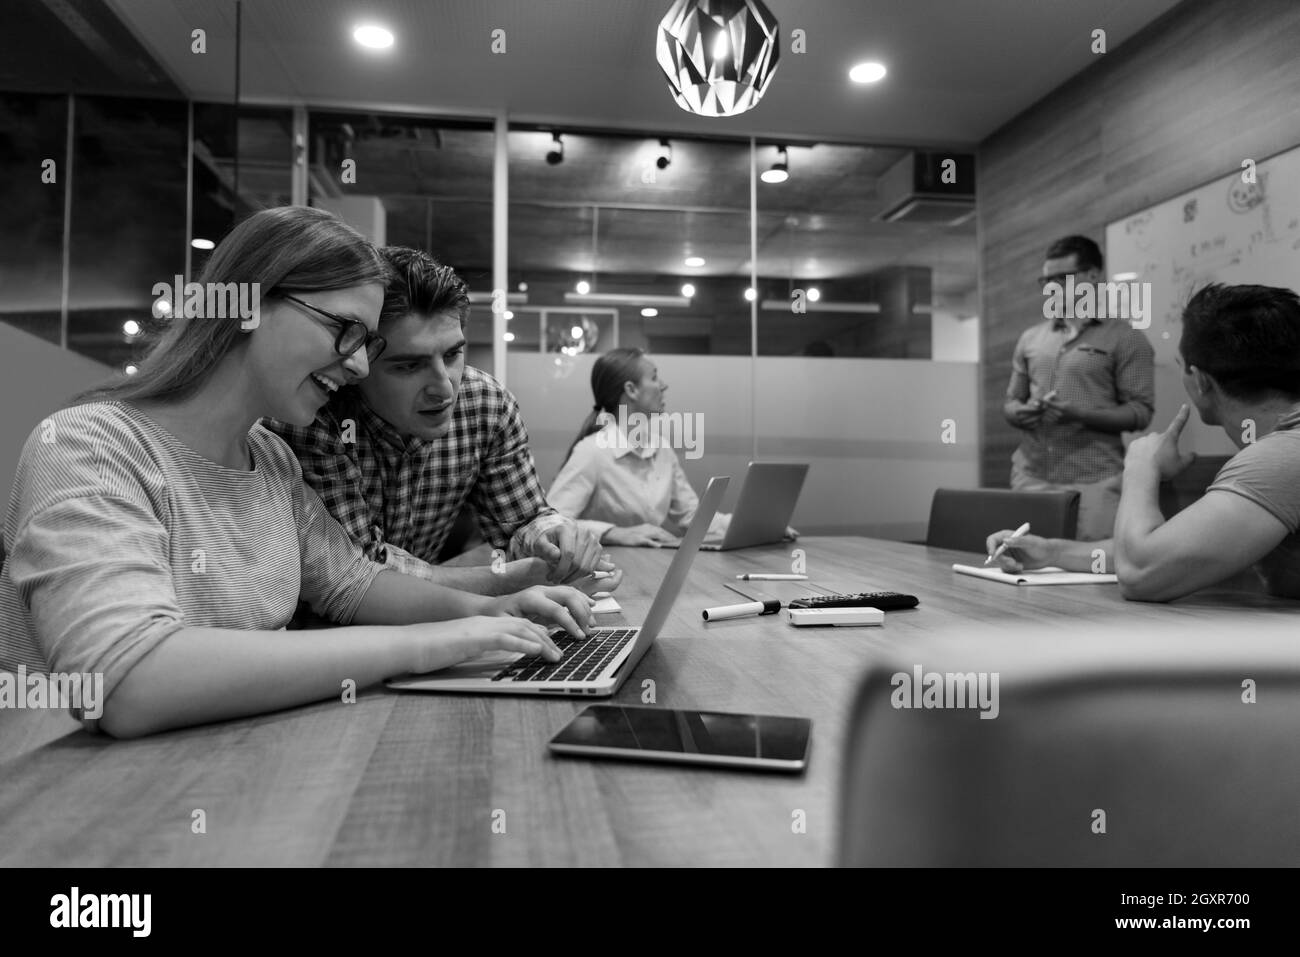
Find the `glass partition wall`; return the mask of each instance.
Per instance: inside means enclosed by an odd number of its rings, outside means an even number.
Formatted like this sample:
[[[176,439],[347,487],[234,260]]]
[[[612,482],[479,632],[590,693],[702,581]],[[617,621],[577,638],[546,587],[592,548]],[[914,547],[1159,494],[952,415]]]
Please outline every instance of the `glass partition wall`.
[[[751,458],[809,461],[813,465],[800,513],[807,530],[842,528],[895,537],[916,537],[930,490],[908,480],[919,461],[945,461],[954,485],[975,485],[975,428],[959,428],[957,447],[937,443],[940,420],[968,417],[976,399],[974,219],[888,222],[882,184],[913,152],[899,148],[697,137],[514,124],[498,144],[492,119],[69,95],[0,95],[12,157],[47,151],[61,174],[41,191],[10,185],[3,245],[4,320],[116,368],[129,368],[169,319],[150,295],[155,283],[195,278],[213,244],[252,210],[299,201],[333,210],[378,243],[420,247],[456,269],[472,289],[468,363],[505,379],[523,406],[542,483],[550,483],[592,401],[588,379],[595,357],[617,346],[646,349],[668,387],[668,408],[698,421],[705,452],[682,457],[688,476],[698,485],[711,474],[740,475]],[[499,148],[507,154],[507,297],[504,306],[505,369],[493,364],[494,157]]]

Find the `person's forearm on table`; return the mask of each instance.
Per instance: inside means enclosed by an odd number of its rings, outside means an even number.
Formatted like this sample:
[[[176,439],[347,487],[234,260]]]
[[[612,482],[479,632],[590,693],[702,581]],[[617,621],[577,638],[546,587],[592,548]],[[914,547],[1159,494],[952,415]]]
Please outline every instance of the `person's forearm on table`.
[[[264,713],[342,695],[347,679],[360,689],[411,669],[414,660],[412,635],[402,628],[376,628],[363,626],[292,632],[253,631],[192,627],[179,630],[162,641],[131,669],[111,692],[100,719],[100,729],[117,738],[130,738],[174,728]]]
[[[1048,539],[1048,564],[1070,571],[1087,572],[1095,572],[1100,568],[1105,573],[1115,572],[1114,559],[1114,539],[1091,541],[1082,541],[1062,539]],[[1102,550],[1104,565],[1098,566],[1096,551]]]

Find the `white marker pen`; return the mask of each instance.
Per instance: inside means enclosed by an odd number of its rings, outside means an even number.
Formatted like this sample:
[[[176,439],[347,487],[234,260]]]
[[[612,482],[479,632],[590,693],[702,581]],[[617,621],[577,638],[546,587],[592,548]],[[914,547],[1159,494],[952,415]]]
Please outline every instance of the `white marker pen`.
[[[747,616],[753,616],[773,614],[779,612],[781,605],[780,600],[766,600],[719,607],[704,610],[702,614],[705,621],[714,621]]]

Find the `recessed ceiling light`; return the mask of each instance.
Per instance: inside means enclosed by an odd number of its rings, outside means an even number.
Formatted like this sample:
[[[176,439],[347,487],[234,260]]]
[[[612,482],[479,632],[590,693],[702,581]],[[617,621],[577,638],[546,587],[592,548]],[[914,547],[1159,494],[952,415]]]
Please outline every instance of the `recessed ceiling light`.
[[[807,291],[807,299],[811,302],[816,302],[820,300],[821,296],[820,290],[816,287],[810,287]]]
[[[385,49],[391,47],[394,42],[394,36],[391,31],[377,25],[367,24],[357,26],[353,32],[353,38],[360,45],[372,49]]]
[[[703,257],[695,256],[689,256],[684,261],[685,266],[692,268],[704,267],[706,261]]]
[[[139,335],[141,328],[139,324],[136,320],[128,319],[123,324],[123,331],[127,336],[132,337]]]
[[[696,289],[694,285],[690,283],[684,283],[681,288],[681,294],[683,297],[690,298],[694,296],[696,292]]]
[[[506,332],[503,336],[504,342],[511,342],[515,340],[515,334],[511,332]]]
[[[587,295],[590,291],[590,284],[585,280],[579,280],[576,284],[575,288],[577,293],[581,295]]]
[[[651,307],[646,307],[641,310],[641,316],[647,318],[655,318],[658,314],[658,309]]]
[[[124,373],[129,376],[134,375],[138,372],[138,367],[134,364],[128,363],[124,368]]]
[[[513,319],[514,315],[513,311],[506,310],[503,314],[505,320],[508,321]]]
[[[747,287],[744,293],[744,296],[747,301],[753,302],[756,298],[756,290],[752,287]]]
[[[885,66],[877,62],[865,62],[855,65],[849,72],[849,78],[855,83],[873,83],[883,79],[887,72]]]
[[[576,325],[571,327],[570,332],[571,338],[575,339],[579,339],[583,337],[584,331],[582,327]]]
[[[190,242],[193,248],[201,250],[210,250],[214,248],[215,244],[212,240],[201,238],[195,238]]]

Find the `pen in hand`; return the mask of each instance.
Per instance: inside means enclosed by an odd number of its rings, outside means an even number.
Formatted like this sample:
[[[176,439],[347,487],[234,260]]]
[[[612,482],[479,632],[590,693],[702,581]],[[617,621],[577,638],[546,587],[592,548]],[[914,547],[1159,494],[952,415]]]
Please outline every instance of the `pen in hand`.
[[[984,565],[987,566],[1000,557],[1007,548],[1017,539],[1021,537],[1030,530],[1030,523],[1026,522],[1018,528],[1000,544],[996,550],[986,558]]]

